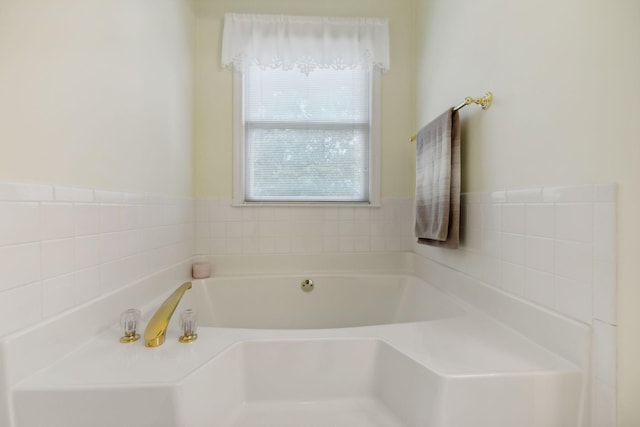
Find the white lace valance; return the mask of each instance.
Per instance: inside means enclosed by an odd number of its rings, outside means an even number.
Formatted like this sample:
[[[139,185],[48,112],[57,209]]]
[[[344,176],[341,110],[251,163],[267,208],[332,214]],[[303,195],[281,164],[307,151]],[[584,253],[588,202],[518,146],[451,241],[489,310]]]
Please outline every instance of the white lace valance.
[[[353,69],[357,68],[370,69],[375,66],[384,71],[389,70],[389,47],[388,20],[384,18],[312,17],[273,15],[236,14],[225,14],[222,50],[222,65],[242,71],[248,65],[254,64],[263,69],[270,68],[281,68],[288,70],[296,67],[306,74],[316,68]]]

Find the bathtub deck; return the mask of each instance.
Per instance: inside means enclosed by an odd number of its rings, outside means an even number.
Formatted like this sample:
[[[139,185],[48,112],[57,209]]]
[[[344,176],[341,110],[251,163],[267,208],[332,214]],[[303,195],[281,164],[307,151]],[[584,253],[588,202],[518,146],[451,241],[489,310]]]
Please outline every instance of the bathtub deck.
[[[380,402],[373,399],[342,399],[316,402],[273,402],[269,401],[250,403],[241,408],[230,421],[229,427],[406,427]]]

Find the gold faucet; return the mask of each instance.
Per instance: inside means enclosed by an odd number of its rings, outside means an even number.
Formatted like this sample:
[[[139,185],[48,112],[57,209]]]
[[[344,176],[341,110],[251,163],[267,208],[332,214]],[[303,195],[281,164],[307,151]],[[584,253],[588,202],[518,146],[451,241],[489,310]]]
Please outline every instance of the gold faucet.
[[[184,294],[187,290],[191,289],[192,285],[191,282],[185,282],[178,288],[162,303],[149,322],[144,332],[145,346],[148,347],[157,347],[163,344],[165,340],[166,331],[170,320],[176,308]]]

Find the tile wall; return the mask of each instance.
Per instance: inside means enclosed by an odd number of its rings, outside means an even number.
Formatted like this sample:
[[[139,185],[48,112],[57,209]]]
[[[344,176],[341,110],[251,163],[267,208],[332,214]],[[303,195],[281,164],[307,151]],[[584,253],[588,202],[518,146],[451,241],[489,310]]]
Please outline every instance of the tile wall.
[[[595,185],[568,187],[544,187],[484,193],[467,193],[462,196],[461,246],[459,250],[437,249],[415,244],[413,234],[413,199],[388,198],[378,208],[346,207],[234,207],[227,199],[192,199],[58,186],[21,184],[0,184],[0,336],[22,328],[196,255],[229,254],[413,251],[498,289],[591,325],[594,331],[592,372],[593,426],[615,426],[616,340],[616,185]]]
[[[192,256],[194,237],[194,204],[192,199],[154,195],[46,185],[18,184],[2,183],[0,187],[0,336],[20,329],[119,288],[147,275],[169,267]]]
[[[413,230],[412,219],[413,199],[384,199],[381,207],[376,208],[362,207],[286,207],[260,206],[236,207],[231,205],[231,200],[221,199],[202,199],[197,201],[196,254],[266,254],[289,253],[411,251]]]
[[[414,250],[420,254],[501,290],[592,326],[593,333],[592,352],[592,426],[615,427],[617,288],[616,283],[617,244],[616,209],[617,190],[615,184],[563,187],[544,187],[485,193],[467,193],[462,196],[461,249],[454,251],[415,245]]]

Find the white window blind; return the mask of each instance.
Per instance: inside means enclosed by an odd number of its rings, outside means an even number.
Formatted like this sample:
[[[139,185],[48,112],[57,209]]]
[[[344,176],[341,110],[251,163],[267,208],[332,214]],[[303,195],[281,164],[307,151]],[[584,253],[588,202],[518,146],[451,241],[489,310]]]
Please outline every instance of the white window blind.
[[[268,69],[264,70],[252,66],[244,75],[245,201],[254,202],[279,201],[304,202],[369,202],[370,128],[370,112],[371,72],[362,70],[317,69],[307,75],[295,70]]]

